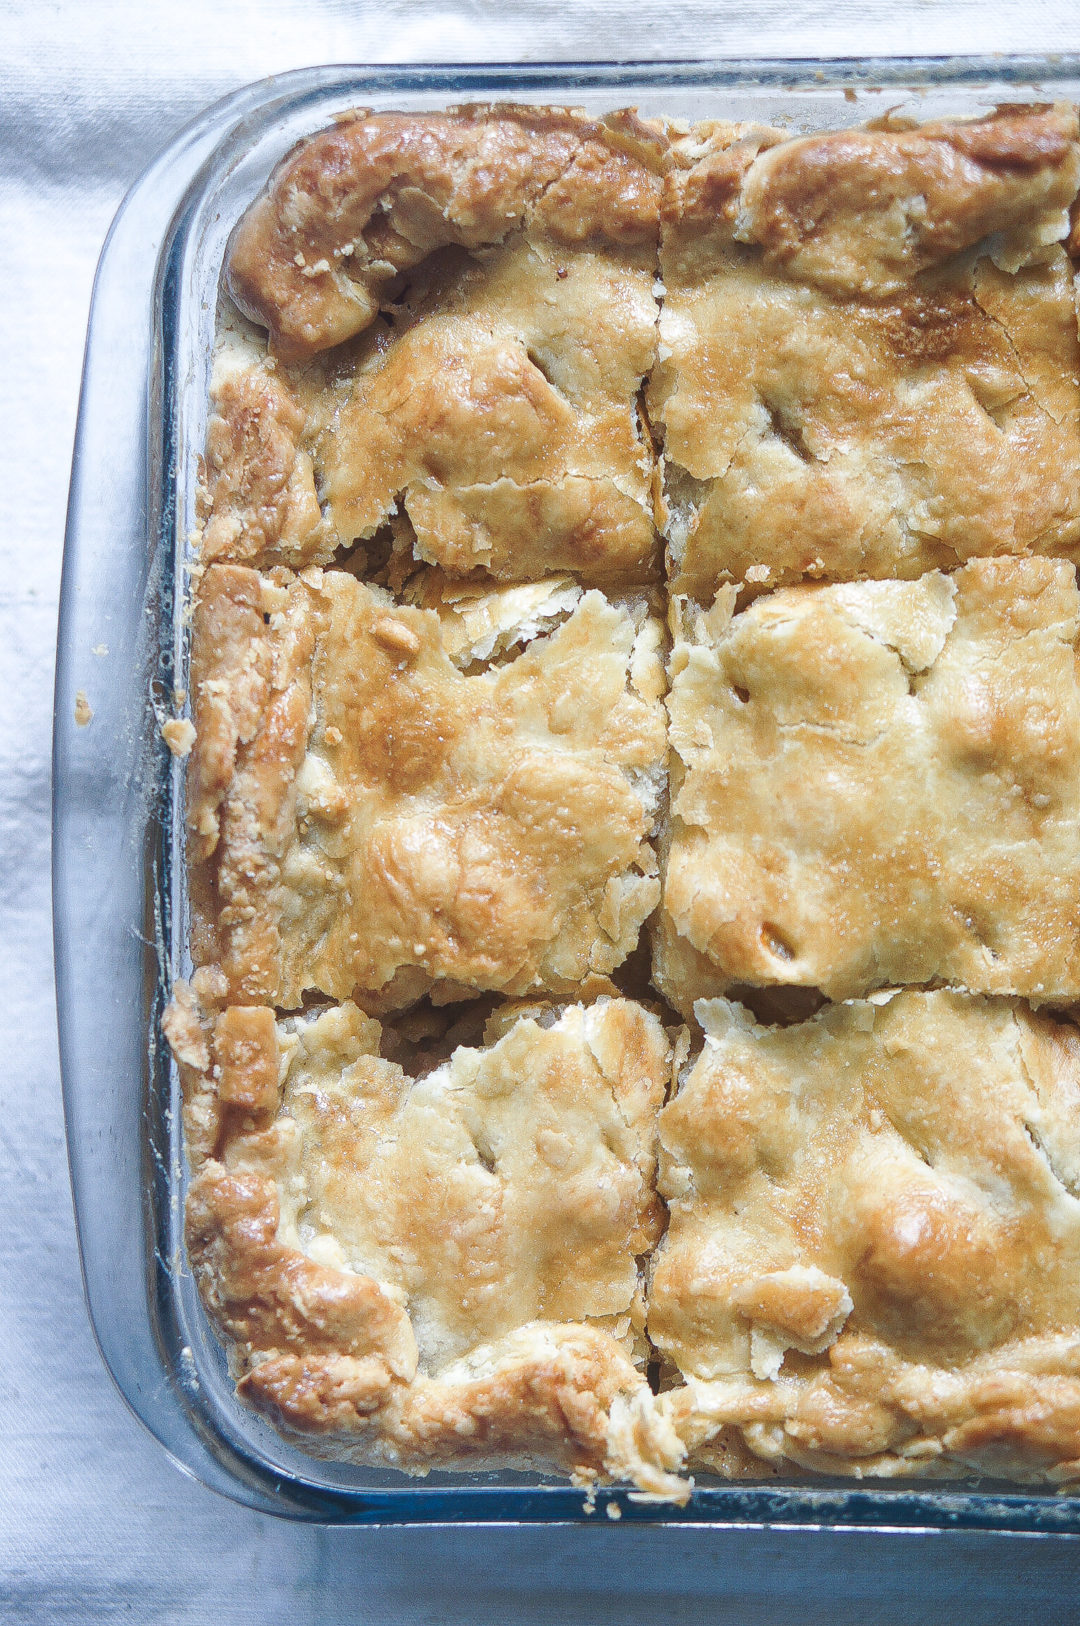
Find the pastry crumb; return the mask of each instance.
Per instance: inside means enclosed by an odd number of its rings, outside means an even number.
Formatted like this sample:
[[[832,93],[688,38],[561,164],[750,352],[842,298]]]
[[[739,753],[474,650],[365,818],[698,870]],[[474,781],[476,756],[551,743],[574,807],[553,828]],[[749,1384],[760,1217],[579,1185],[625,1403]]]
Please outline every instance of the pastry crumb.
[[[171,719],[163,724],[161,730],[162,736],[172,754],[179,758],[187,758],[197,737],[195,727],[189,719]]]
[[[408,656],[417,655],[421,646],[421,640],[413,630],[402,622],[390,617],[382,617],[373,626],[373,635],[379,643],[393,651]]]

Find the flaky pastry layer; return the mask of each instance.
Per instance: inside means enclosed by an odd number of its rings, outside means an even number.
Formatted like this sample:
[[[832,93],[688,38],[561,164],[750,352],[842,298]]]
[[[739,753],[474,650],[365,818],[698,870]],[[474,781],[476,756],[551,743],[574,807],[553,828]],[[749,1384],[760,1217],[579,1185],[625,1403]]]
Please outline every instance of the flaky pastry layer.
[[[709,122],[676,137],[624,114],[598,124],[559,110],[507,109],[360,117],[303,145],[240,225],[230,253],[231,288],[242,309],[271,332],[270,356],[226,336],[216,370],[208,451],[205,557],[263,565],[327,563],[341,546],[369,546],[393,528],[399,548],[448,570],[517,580],[565,569],[594,584],[651,580],[658,568],[655,510],[663,514],[675,589],[706,600],[727,580],[758,589],[802,578],[911,577],[979,555],[1080,552],[1080,358],[1074,278],[1064,250],[1080,177],[1075,108],[1005,108],[985,119],[784,137],[774,129]],[[650,416],[663,447],[664,497]]]
[[[339,571],[268,577],[241,567],[217,565],[202,577],[193,643],[192,683],[197,736],[187,783],[196,961],[221,966],[234,999],[297,1008],[305,993],[378,995],[386,1006],[406,1004],[434,984],[523,995],[540,988],[567,993],[622,964],[659,896],[655,853],[646,839],[657,813],[665,753],[658,626],[644,608],[617,608],[596,591],[583,595],[551,636],[535,638],[516,658],[478,673],[461,673],[444,649],[439,613],[396,605],[388,594]]]
[[[644,1488],[686,1494],[667,1474],[681,1456],[677,1438],[655,1417],[651,1394],[639,1368],[643,1311],[639,1261],[660,1235],[660,1209],[655,1193],[656,1117],[670,1074],[670,1046],[658,1019],[628,1000],[602,1000],[589,1007],[541,1008],[502,1023],[486,1048],[458,1048],[444,1065],[416,1080],[379,1055],[381,1027],[350,1004],[278,1022],[266,1007],[220,1007],[221,984],[200,972],[195,989],[179,985],[165,1025],[182,1066],[188,1146],[196,1172],[188,1203],[188,1247],[204,1298],[226,1341],[242,1393],[292,1430],[317,1436],[322,1453],[419,1470],[461,1458],[536,1463],[636,1479]]]
[[[264,565],[328,563],[338,546],[370,543],[394,520],[406,524],[414,556],[462,575],[479,570],[505,580],[569,569],[588,581],[649,581],[660,573],[654,511],[657,458],[637,397],[656,356],[658,216],[665,137],[626,113],[598,123],[558,110],[502,108],[443,115],[375,115],[357,118],[304,144],[239,226],[229,255],[229,286],[242,309],[272,332],[269,357],[233,330],[223,336],[212,391],[204,557]],[[363,332],[353,348],[324,364],[317,353]]]
[[[689,1016],[695,999],[734,984],[801,984],[840,1000],[887,983],[950,982],[973,990],[1067,1003],[1080,997],[1080,677],[1080,600],[1073,566],[1059,560],[975,560],[951,576],[780,590],[732,616],[734,589],[724,590],[708,614],[689,614],[671,662],[672,823],[657,946],[656,977],[668,998]]]
[[[371,324],[396,276],[446,246],[480,251],[524,230],[570,249],[601,243],[634,248],[654,244],[666,140],[661,129],[623,111],[596,122],[569,109],[474,105],[443,114],[358,114],[301,144],[275,174],[266,193],[248,211],[234,235],[228,263],[228,288],[242,311],[269,328],[278,354],[303,357],[338,344]]]
[[[931,1476],[969,1473],[1058,1482],[1080,1476],[1080,1040],[1076,1027],[1039,1018],[1020,1004],[951,993],[902,991],[879,1001],[829,1007],[807,1024],[760,1029],[744,1009],[720,1000],[699,1003],[706,1047],[661,1117],[661,1190],[670,1208],[670,1227],[655,1256],[649,1293],[648,1332],[686,1380],[660,1401],[698,1466],[745,1471],[739,1453],[840,1473]]]
[[[670,573],[675,589],[708,601],[723,581],[773,587],[801,578],[911,577],[979,555],[1051,552],[1080,558],[1080,350],[1073,270],[1062,248],[1080,176],[1076,109],[1009,109],[982,121],[828,133],[784,141],[777,130],[726,125],[700,126],[675,146],[665,190],[661,258],[664,285],[660,361],[650,378],[649,403],[665,445]]]

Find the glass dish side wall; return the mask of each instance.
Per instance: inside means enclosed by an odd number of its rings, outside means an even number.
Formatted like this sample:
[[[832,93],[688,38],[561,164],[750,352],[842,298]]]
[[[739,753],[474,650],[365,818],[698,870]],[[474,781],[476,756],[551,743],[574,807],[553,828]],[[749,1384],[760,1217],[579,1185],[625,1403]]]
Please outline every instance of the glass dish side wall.
[[[54,897],[61,1052],[71,1167],[88,1305],[106,1363],[129,1405],[182,1466],[212,1487],[259,1509],[305,1519],[378,1523],[567,1520],[597,1517],[613,1499],[627,1518],[711,1523],[951,1527],[1080,1532],[1080,1498],[1011,1489],[783,1482],[699,1486],[685,1510],[634,1501],[625,1491],[600,1491],[591,1510],[579,1489],[521,1474],[434,1475],[427,1481],[315,1459],[239,1404],[183,1258],[182,1209],[185,1178],[175,1073],[157,1025],[173,977],[187,970],[181,766],[168,755],[159,728],[186,683],[185,594],[220,271],[230,229],[282,156],[300,139],[352,107],[434,109],[467,100],[571,103],[596,113],[627,104],[670,118],[730,117],[805,129],[843,126],[895,107],[921,118],[987,110],[1001,100],[1077,99],[1080,62],[967,60],[304,70],[242,91],[201,116],[157,161],[127,197],[102,255],[91,317],[69,508],[57,673],[54,773]],[[94,714],[87,725],[74,718],[79,691]]]

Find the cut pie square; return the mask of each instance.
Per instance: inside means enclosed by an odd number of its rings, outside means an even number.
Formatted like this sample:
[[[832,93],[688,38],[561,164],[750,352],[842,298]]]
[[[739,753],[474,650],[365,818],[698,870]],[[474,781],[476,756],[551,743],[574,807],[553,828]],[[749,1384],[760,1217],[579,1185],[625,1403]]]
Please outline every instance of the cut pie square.
[[[633,949],[659,894],[655,854],[647,839],[658,811],[665,757],[658,627],[643,600],[615,606],[596,591],[556,584],[540,596],[509,588],[510,622],[490,594],[483,615],[475,598],[442,604],[444,619],[461,623],[451,647],[467,662],[478,646],[496,655],[482,670],[461,671],[449,657],[438,612],[397,605],[389,594],[339,571],[262,575],[244,567],[216,565],[203,576],[194,631],[192,685],[197,738],[188,785],[196,964],[219,964],[235,1000],[296,1009],[310,992],[403,1006],[436,985],[444,998],[472,990],[573,992],[616,969]]]
[[[191,1261],[246,1397],[326,1454],[420,1470],[461,1459],[630,1475],[647,1488],[687,1494],[666,1472],[681,1456],[678,1439],[656,1418],[643,1371],[641,1260],[661,1230],[655,1183],[656,1116],[670,1075],[670,1045],[657,1018],[630,1001],[499,1011],[482,1047],[456,1047],[446,1062],[416,1080],[379,1055],[381,1030],[351,1003],[278,1021],[266,1007],[220,1007],[221,980],[201,972],[196,990],[180,986],[166,1022],[183,1070],[188,1142],[196,1169],[187,1214]]]
[[[230,286],[242,309],[271,330],[271,354],[233,327],[218,352],[209,440],[205,557],[260,564],[329,562],[338,547],[385,542],[454,573],[522,580],[565,569],[593,583],[649,581],[660,572],[654,514],[655,453],[639,398],[657,346],[657,221],[665,140],[660,130],[623,114],[599,123],[551,109],[471,109],[445,115],[374,115],[357,118],[308,142],[279,172],[268,193],[241,223],[230,251]]]
[[[1061,560],[976,560],[949,576],[931,573],[913,582],[871,582],[780,590],[733,614],[734,588],[724,590],[709,613],[690,612],[671,662],[672,825],[666,855],[655,973],[668,998],[690,1016],[694,999],[739,984],[796,985],[842,1000],[886,983],[945,983],[1061,1004],[1080,998],[1080,600],[1073,566]]]
[[[706,1046],[661,1118],[661,1189],[670,1210],[670,1225],[656,1255],[648,1298],[648,1334],[686,1381],[661,1397],[662,1408],[689,1447],[691,1463],[723,1473],[760,1471],[785,1461],[831,1473],[934,1476],[976,1473],[1055,1482],[1080,1474],[1080,1038],[1075,1027],[1034,1016],[1023,1005],[952,993],[903,991],[874,1001],[828,1007],[807,1024],[758,1028],[745,1010],[720,999],[699,1005]]]
[[[1019,109],[979,121],[822,133],[787,141],[776,130],[726,125],[699,126],[675,146],[665,194],[661,256],[664,287],[660,359],[649,384],[650,407],[665,447],[670,571],[674,588],[708,602],[723,582],[775,587],[802,578],[912,577],[980,555],[1050,552],[1080,559],[1080,351],[1073,270],[1062,247],[1080,175],[1076,109]]]

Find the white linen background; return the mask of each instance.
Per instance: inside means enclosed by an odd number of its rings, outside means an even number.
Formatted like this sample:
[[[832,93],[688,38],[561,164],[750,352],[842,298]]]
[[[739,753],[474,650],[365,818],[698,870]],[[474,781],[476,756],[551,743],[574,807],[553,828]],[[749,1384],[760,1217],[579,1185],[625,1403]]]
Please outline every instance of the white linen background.
[[[0,1618],[9,1623],[266,1623],[506,1623],[734,1621],[931,1626],[1075,1620],[1080,1541],[959,1535],[717,1531],[635,1528],[362,1531],[291,1525],[230,1504],[182,1476],[126,1412],[100,1364],[83,1307],[65,1159],[54,1019],[49,911],[49,742],[56,615],[66,496],[82,352],[94,267],[109,223],[128,185],[185,121],[218,96],[269,73],[322,62],[450,61],[1080,50],[1080,10],[1074,0],[774,0],[727,4],[461,0],[457,5],[418,0],[134,0],[0,0],[0,844],[0,1006],[6,1027],[0,1081]]]

